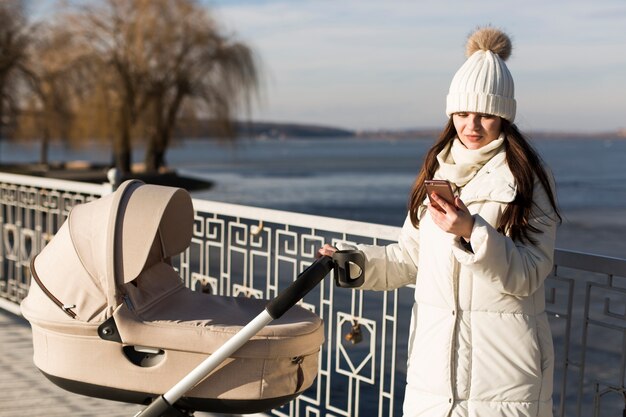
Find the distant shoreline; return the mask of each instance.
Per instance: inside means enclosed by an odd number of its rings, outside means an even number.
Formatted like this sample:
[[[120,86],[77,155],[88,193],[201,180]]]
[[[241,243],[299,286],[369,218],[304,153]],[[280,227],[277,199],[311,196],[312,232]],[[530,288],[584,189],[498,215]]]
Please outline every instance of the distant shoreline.
[[[553,132],[537,131],[523,132],[526,137],[537,140],[557,140],[572,139],[595,140],[626,140],[626,131],[621,131],[609,132],[585,133],[559,132]],[[434,138],[439,136],[441,130],[419,130],[405,130],[373,131],[362,131],[355,136],[362,138],[393,139],[405,139]]]
[[[287,140],[312,139],[327,140],[356,138],[360,139],[393,140],[408,140],[415,139],[432,140],[438,137],[441,132],[441,128],[374,129],[368,130],[353,130],[324,125],[319,125],[295,123],[267,122],[253,121],[248,122],[238,121],[233,123],[235,138],[259,140]],[[523,133],[532,140],[562,140],[567,139],[616,141],[626,140],[626,129],[619,129],[614,131],[594,132],[536,131],[524,131]],[[174,134],[174,140],[187,139],[191,140],[212,139],[219,140],[220,136],[216,132],[215,124],[209,120],[183,120],[177,128]],[[39,139],[15,139],[5,138],[6,141],[20,141],[38,143]]]
[[[439,136],[441,128],[374,129],[353,130],[325,125],[253,121],[247,122],[239,121],[235,123],[235,129],[238,137],[245,137],[257,139],[307,139],[318,138],[322,139],[354,137],[358,138],[387,139],[431,139]],[[571,139],[608,140],[626,140],[626,129],[619,129],[614,131],[580,133],[576,132],[556,131],[536,131],[524,132],[530,139],[548,140]],[[177,137],[196,138],[204,138],[211,137],[211,122],[205,120],[196,122],[193,131],[183,128],[178,133]]]

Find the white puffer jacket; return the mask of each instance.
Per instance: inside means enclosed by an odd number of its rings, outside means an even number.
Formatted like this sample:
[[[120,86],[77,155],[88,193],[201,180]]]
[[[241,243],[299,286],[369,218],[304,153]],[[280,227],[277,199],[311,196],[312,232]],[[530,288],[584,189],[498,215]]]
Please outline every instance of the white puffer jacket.
[[[506,206],[516,195],[515,181],[505,161],[505,153],[500,153],[491,159],[461,191],[460,197],[476,218],[471,238],[473,253],[464,249],[457,237],[444,232],[433,223],[427,211],[420,220],[419,229],[414,228],[407,217],[397,243],[385,247],[358,245],[366,254],[366,275],[364,289],[383,290],[393,289],[412,283],[416,284],[409,345],[408,373],[403,415],[419,417],[552,417],[553,344],[545,309],[544,279],[552,270],[556,227],[556,217],[544,188],[535,180],[534,207],[530,223],[543,232],[532,235],[538,244],[521,244],[498,232],[494,227]]]

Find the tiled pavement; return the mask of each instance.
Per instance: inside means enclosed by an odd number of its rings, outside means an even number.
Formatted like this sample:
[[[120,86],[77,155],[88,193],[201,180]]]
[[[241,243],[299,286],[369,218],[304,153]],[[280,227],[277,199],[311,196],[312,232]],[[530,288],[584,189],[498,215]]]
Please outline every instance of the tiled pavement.
[[[32,361],[33,352],[30,327],[26,320],[13,314],[0,309],[0,416],[4,417],[31,416],[77,416],[86,417],[96,416],[127,417],[132,416],[140,410],[141,406],[91,398],[74,394],[65,391],[48,381],[34,365]]]
[[[104,416],[109,417],[132,417],[140,410],[142,406],[92,398],[67,392],[48,381],[34,365],[32,361],[33,352],[30,327],[29,323],[24,319],[0,308],[0,417],[16,417],[20,416],[43,417],[67,416],[82,417]],[[216,416],[215,414],[195,413],[196,417]]]

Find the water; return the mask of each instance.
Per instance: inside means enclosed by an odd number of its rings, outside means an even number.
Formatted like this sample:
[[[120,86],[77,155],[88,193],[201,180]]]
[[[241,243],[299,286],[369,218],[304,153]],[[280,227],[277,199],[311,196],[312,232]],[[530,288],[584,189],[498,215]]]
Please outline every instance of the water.
[[[425,153],[432,140],[396,140],[331,139],[326,140],[258,141],[242,141],[235,147],[225,147],[213,142],[186,142],[171,150],[168,158],[172,164],[192,174],[216,180],[218,186],[205,196],[209,198],[277,208],[297,207],[318,213],[331,207],[360,206],[366,211],[381,211],[377,208],[397,204],[405,206],[407,195]],[[626,170],[622,167],[626,159],[626,141],[557,140],[537,141],[535,145],[555,175],[560,205],[565,210],[600,208],[626,208]],[[387,224],[396,224],[392,215],[368,213],[361,215],[373,221],[375,217]]]
[[[235,203],[392,225],[401,225],[406,213],[407,196],[426,151],[432,145],[432,140],[398,140],[332,139],[322,140],[260,141],[240,141],[236,147],[225,147],[213,142],[192,143],[187,141],[171,151],[169,158],[171,163],[190,175],[214,180],[216,185],[211,191],[196,193],[198,197]],[[534,144],[555,176],[558,197],[564,220],[559,230],[557,244],[560,248],[626,258],[626,246],[622,243],[626,230],[626,148],[626,141],[612,141],[573,139],[535,141]]]
[[[178,141],[167,151],[168,164],[187,175],[213,181],[216,185],[209,190],[195,192],[194,197],[240,204],[399,226],[404,221],[408,193],[425,153],[432,143],[432,139],[396,140],[348,138],[328,138],[324,139],[260,140],[242,139],[233,144],[210,140],[192,140]],[[626,258],[623,240],[626,230],[626,141],[563,139],[559,140],[537,140],[534,144],[552,171],[556,179],[558,199],[564,215],[564,222],[559,231],[558,246],[563,248]],[[50,160],[70,160],[81,159],[104,163],[110,160],[110,150],[102,146],[74,150],[56,146],[51,147]],[[23,162],[36,160],[38,148],[4,142],[0,149],[0,161]],[[136,150],[133,156],[135,161],[141,161],[143,150]]]
[[[220,165],[196,168],[185,168],[185,172],[211,178],[216,181],[216,187],[209,192],[199,193],[201,197],[244,204],[379,223],[397,225],[404,219],[407,195],[426,147],[420,141],[393,142],[346,139],[321,141],[299,140],[295,142],[246,142],[234,150],[227,150],[225,154],[218,149],[210,150],[220,155]]]

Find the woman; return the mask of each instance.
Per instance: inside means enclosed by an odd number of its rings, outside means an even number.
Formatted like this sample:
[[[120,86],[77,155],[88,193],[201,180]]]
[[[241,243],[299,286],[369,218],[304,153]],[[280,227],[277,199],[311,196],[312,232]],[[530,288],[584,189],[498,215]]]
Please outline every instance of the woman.
[[[504,62],[511,53],[510,39],[498,29],[484,28],[475,32],[468,41],[467,60],[454,76],[447,99],[446,112],[450,119],[439,139],[428,152],[410,195],[409,212],[397,243],[385,247],[362,245],[357,246],[366,254],[366,273],[364,289],[387,290],[415,283],[415,295],[408,352],[408,371],[404,407],[404,416],[437,417],[552,416],[553,346],[545,309],[544,280],[552,269],[556,227],[560,220],[551,179],[538,156],[513,123],[516,107],[513,95],[513,80]],[[448,179],[457,196],[448,203],[437,194],[427,195],[424,179]],[[337,249],[326,244],[319,252],[330,256]]]

